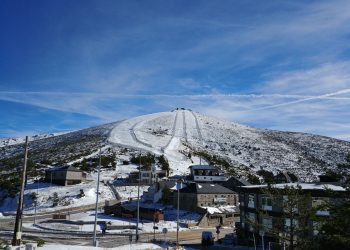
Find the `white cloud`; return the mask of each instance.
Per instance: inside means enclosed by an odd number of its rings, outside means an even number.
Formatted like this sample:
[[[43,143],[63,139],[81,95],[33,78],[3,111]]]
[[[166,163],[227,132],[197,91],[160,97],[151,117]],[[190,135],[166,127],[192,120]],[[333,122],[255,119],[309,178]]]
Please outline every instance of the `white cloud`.
[[[327,93],[331,93],[350,88],[350,62],[346,61],[347,62],[340,62],[324,64],[318,67],[306,70],[301,70],[283,73],[262,86],[257,88],[262,92],[265,93],[299,94],[318,95],[323,95]]]

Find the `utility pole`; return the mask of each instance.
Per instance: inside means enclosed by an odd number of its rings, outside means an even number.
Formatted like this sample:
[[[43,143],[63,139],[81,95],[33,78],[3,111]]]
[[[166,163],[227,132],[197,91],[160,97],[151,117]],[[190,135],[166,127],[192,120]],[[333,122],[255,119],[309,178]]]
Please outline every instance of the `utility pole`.
[[[138,230],[139,222],[140,212],[139,214],[140,208],[140,199],[139,195],[140,193],[141,177],[141,152],[140,150],[139,163],[139,178],[138,189],[137,206],[137,218],[136,229],[136,233],[135,242],[138,242],[139,236]]]
[[[26,174],[27,163],[28,147],[28,136],[26,136],[25,146],[24,159],[24,165],[22,173],[22,178],[21,189],[19,195],[18,205],[17,209],[15,225],[12,243],[13,246],[19,246],[21,243],[22,224],[23,208],[23,200],[25,184]]]
[[[96,199],[95,210],[95,214],[94,229],[93,242],[93,246],[96,247],[98,246],[98,243],[96,238],[96,234],[97,218],[98,201],[99,191],[100,174],[101,162],[101,147],[100,145],[99,156],[98,174],[97,185]]]

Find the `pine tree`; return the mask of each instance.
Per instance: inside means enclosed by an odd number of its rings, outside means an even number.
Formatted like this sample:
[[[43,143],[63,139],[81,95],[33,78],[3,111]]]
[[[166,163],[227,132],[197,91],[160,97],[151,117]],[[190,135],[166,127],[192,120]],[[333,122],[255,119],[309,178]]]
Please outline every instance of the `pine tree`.
[[[59,198],[57,192],[54,192],[53,195],[53,205],[51,206],[56,207],[57,206],[59,202]]]
[[[343,177],[344,181],[343,186],[346,190],[345,192],[335,192],[329,191],[329,197],[333,197],[328,201],[330,202],[325,203],[321,209],[329,211],[329,216],[320,219],[321,226],[319,236],[319,249],[350,249],[350,151],[346,158],[346,162],[338,165],[337,173]]]
[[[168,161],[165,157],[166,156],[163,155],[159,156],[158,160],[160,165],[161,165],[161,169],[166,171],[167,173],[167,175],[169,175],[170,167]]]
[[[269,218],[268,212],[262,208],[259,212],[259,217],[262,219],[258,222],[247,220],[256,230],[263,231],[268,235],[278,240],[281,244],[285,244],[289,246],[288,250],[301,249],[310,249],[312,239],[309,235],[309,222],[316,212],[310,208],[311,200],[311,195],[303,193],[301,186],[297,185],[296,187],[287,185],[283,188],[277,188],[272,185],[268,185],[266,189],[262,192],[264,196],[271,200],[271,203],[274,209],[278,210],[279,216],[273,216],[273,227],[269,227],[263,224],[262,220],[265,218]]]
[[[350,189],[342,194],[333,194],[333,197],[337,196],[338,202],[330,202],[326,204],[324,209],[328,210],[330,214],[329,216],[320,219],[321,224],[319,236],[319,249],[340,249],[344,250],[346,249],[350,249]]]

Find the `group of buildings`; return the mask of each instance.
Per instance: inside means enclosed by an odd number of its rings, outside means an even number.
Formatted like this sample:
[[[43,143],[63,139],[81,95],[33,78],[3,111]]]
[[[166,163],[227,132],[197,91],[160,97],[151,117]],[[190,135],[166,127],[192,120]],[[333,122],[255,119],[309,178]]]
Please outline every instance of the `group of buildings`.
[[[298,218],[288,218],[283,204],[292,198],[288,192],[284,192],[285,188],[298,189],[299,194],[309,198],[303,208],[296,208],[296,214],[302,213],[301,209],[311,209],[325,202],[332,202],[335,198],[331,196],[329,190],[333,192],[342,192],[346,190],[340,186],[329,183],[305,183],[291,182],[297,178],[289,178],[288,174],[282,173],[276,176],[276,180],[281,184],[272,184],[273,190],[280,190],[277,195],[272,195],[267,191],[272,187],[267,185],[252,185],[246,181],[235,177],[228,177],[220,169],[210,165],[192,165],[190,169],[190,174],[186,179],[182,179],[183,188],[175,189],[180,179],[163,178],[167,174],[161,170],[140,171],[130,174],[129,183],[140,183],[150,185],[147,191],[143,193],[140,209],[140,218],[157,222],[164,219],[163,207],[159,204],[178,206],[178,200],[180,209],[195,212],[201,215],[197,225],[202,227],[231,226],[239,231],[240,237],[245,241],[259,241],[262,235],[267,243],[276,241],[274,230],[282,225],[287,226],[297,222]],[[73,167],[55,168],[46,171],[46,180],[61,185],[67,185],[79,183],[85,178],[83,172]],[[105,213],[128,218],[136,218],[137,202],[127,201],[105,206]],[[315,236],[318,232],[319,224],[311,219],[308,222],[309,234]],[[319,210],[315,212],[317,216],[329,216],[328,211]],[[158,206],[153,206],[149,204],[158,204]]]

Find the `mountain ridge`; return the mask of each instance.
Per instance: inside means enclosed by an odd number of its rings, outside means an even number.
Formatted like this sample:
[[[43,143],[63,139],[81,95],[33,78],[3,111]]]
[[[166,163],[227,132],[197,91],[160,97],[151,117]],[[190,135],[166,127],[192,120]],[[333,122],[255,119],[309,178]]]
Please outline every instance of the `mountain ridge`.
[[[333,169],[340,163],[344,162],[346,155],[350,150],[350,142],[329,137],[299,132],[291,132],[256,128],[207,116],[185,109],[177,109],[169,112],[154,113],[125,120],[93,127],[33,141],[30,145],[32,159],[37,162],[50,158],[55,163],[65,164],[90,154],[97,150],[102,145],[106,145],[112,148],[130,148],[160,155],[163,154],[168,158],[173,174],[187,174],[189,164],[199,163],[200,159],[195,155],[206,154],[218,157],[227,162],[235,173],[241,176],[245,176],[249,173],[254,173],[262,169],[273,172],[286,171],[294,173],[303,181],[311,181],[316,179],[317,175]],[[20,158],[23,153],[23,144],[17,144],[0,147],[0,160],[8,159],[14,157]],[[189,153],[193,156],[188,157]]]

